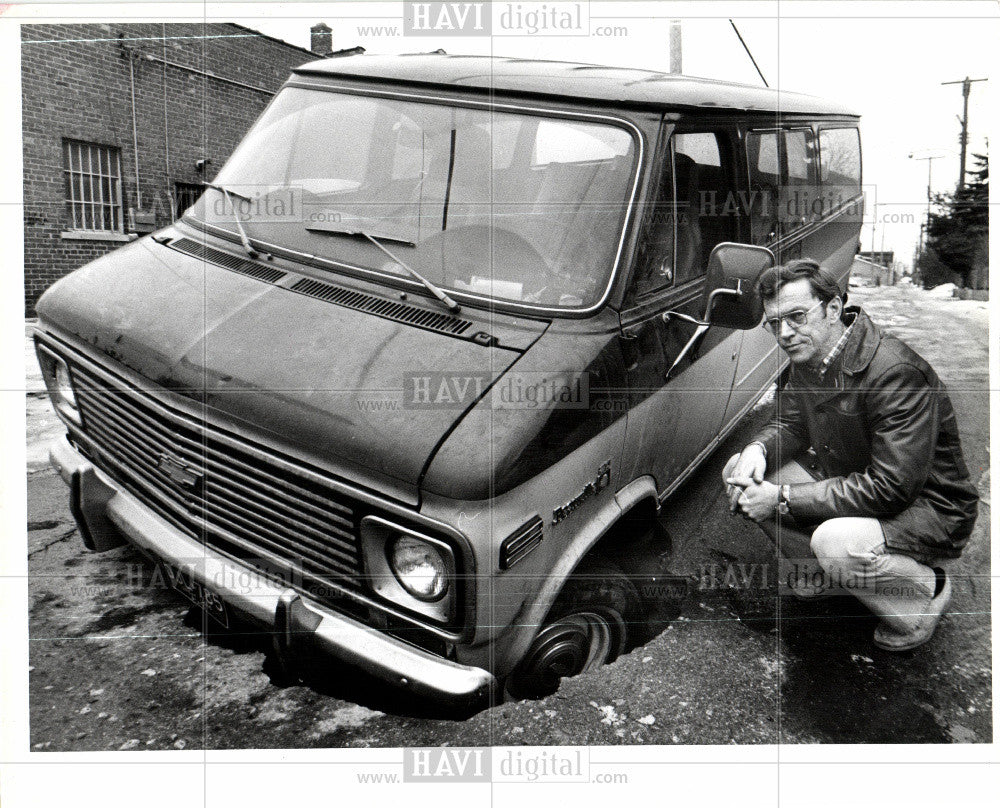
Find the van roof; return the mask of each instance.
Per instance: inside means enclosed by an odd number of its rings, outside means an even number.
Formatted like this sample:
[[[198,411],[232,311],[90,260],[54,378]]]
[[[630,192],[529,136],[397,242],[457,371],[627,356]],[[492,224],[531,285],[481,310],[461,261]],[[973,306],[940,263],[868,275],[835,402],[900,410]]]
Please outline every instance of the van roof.
[[[856,117],[858,113],[843,105],[812,96],[750,85],[646,70],[520,58],[453,55],[438,52],[395,56],[361,55],[323,59],[300,66],[295,73],[370,80],[443,88],[469,88],[485,92],[593,100],[656,108],[687,108],[774,112]]]

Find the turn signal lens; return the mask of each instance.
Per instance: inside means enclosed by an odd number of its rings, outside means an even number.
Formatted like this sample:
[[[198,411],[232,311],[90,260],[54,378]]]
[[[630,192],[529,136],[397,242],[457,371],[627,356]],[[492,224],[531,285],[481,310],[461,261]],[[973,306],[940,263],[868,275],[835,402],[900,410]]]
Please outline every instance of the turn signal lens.
[[[55,368],[55,384],[56,392],[62,403],[74,410],[78,410],[76,397],[67,367],[64,362],[57,360]]]
[[[80,419],[76,394],[67,364],[63,359],[41,344],[36,342],[37,356],[42,373],[52,406],[61,417],[79,425]]]

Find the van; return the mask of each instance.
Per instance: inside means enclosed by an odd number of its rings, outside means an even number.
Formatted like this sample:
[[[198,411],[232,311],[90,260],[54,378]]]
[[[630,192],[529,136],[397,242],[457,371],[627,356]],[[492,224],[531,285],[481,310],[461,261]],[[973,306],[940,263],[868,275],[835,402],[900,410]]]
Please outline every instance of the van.
[[[668,574],[669,540],[656,519],[671,495],[777,380],[785,362],[764,328],[754,278],[775,261],[812,256],[837,274],[845,290],[858,243],[862,202],[859,118],[841,105],[789,92],[638,70],[438,53],[395,57],[355,56],[315,61],[296,70],[192,208],[175,224],[112,252],[60,280],[38,302],[37,353],[53,404],[68,433],[51,448],[87,549],[100,552],[128,541],[152,558],[177,589],[219,622],[250,621],[269,631],[281,669],[294,678],[305,663],[332,657],[423,698],[475,706],[494,693],[528,698],[553,692],[562,677],[593,669],[655,634],[681,594]]]

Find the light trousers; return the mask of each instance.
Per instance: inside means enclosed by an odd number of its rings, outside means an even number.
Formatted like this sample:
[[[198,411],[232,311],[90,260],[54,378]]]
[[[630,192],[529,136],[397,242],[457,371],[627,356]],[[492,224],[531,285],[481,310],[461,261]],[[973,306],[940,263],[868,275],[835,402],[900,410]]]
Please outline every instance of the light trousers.
[[[921,615],[925,613],[935,590],[935,574],[931,567],[911,557],[890,551],[886,545],[882,526],[878,519],[863,517],[836,517],[811,526],[797,526],[792,518],[785,516],[760,523],[761,528],[775,541],[779,551],[779,573],[781,585],[808,595],[827,593],[848,594],[854,596],[894,631],[906,634],[916,628]],[[778,485],[813,481],[815,477],[797,461],[791,461],[766,479]]]

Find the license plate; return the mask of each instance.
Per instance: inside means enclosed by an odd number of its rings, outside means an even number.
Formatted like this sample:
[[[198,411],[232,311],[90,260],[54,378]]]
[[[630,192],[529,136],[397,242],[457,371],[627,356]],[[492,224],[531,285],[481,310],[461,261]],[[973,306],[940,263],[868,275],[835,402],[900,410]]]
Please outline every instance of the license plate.
[[[165,562],[161,562],[166,574],[166,578],[174,588],[224,627],[229,628],[228,613],[225,602],[220,595],[194,579],[189,572],[173,567]]]

